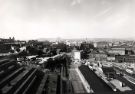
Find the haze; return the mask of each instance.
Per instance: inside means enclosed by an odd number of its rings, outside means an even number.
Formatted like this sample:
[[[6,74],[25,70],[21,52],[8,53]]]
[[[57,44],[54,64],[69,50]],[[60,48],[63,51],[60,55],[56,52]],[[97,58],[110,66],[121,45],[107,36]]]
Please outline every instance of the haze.
[[[25,40],[29,39],[48,38],[55,38],[59,37],[64,38],[114,38],[134,38],[135,36],[135,0],[0,0],[0,37],[4,38],[13,37],[13,36],[17,39],[21,39]]]

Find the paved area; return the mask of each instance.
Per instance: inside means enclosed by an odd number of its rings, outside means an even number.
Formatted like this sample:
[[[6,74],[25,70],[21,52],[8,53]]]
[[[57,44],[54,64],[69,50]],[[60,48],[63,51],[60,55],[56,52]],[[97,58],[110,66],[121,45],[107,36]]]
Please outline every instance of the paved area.
[[[70,69],[69,70],[69,78],[71,82],[73,88],[73,92],[76,93],[86,93],[85,89],[84,88],[81,80],[78,74],[75,69],[76,67],[76,65],[72,64]]]

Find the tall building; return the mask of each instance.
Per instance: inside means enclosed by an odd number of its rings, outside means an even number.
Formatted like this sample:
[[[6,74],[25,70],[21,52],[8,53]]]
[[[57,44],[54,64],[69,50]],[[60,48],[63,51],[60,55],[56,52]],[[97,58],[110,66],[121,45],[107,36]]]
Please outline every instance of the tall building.
[[[75,51],[74,54],[74,59],[77,60],[81,60],[81,56],[80,51]]]
[[[73,50],[72,54],[73,56],[74,63],[78,63],[78,65],[81,59],[81,52],[76,50]]]

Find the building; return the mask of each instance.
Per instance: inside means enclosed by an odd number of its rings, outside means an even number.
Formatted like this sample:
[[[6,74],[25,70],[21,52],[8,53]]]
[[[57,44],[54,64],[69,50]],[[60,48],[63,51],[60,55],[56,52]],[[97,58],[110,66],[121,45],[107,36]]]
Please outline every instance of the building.
[[[93,43],[94,47],[97,48],[104,48],[109,46],[110,45],[106,42],[97,42]]]
[[[13,37],[14,38],[9,37],[9,39],[6,39],[0,38],[0,42],[1,44],[10,43],[14,43],[15,42],[15,38]]]
[[[115,55],[113,54],[109,54],[107,57],[107,61],[112,61],[110,62],[115,61]]]
[[[81,60],[81,52],[76,50],[73,50],[73,53],[72,53],[74,61],[76,62],[74,63],[79,63]]]
[[[123,63],[123,62],[130,63],[135,63],[135,55],[116,55],[115,58],[116,62]]]
[[[109,55],[110,54],[119,55],[125,55],[125,51],[126,49],[122,47],[113,47],[109,49],[108,50]]]
[[[74,54],[74,59],[76,60],[80,60],[81,58],[80,51],[75,51]]]
[[[106,61],[107,59],[107,54],[105,53],[93,52],[89,54],[89,58],[93,58],[97,61]]]

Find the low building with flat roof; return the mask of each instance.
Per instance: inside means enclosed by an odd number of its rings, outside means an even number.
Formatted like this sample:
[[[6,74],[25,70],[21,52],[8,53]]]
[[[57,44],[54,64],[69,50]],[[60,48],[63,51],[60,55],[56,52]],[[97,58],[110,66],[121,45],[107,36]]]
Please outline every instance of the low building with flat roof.
[[[127,91],[131,91],[132,89],[130,87],[126,86],[123,85],[125,84],[120,81],[116,79],[114,79],[110,81],[119,91],[123,92]]]

